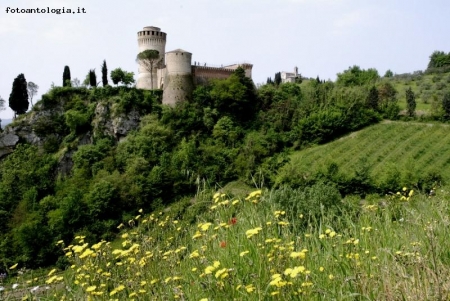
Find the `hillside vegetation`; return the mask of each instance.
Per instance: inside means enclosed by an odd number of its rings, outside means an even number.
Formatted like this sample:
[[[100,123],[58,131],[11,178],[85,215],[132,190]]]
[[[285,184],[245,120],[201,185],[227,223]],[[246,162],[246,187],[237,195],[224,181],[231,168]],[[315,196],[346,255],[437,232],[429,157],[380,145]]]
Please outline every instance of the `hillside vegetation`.
[[[358,189],[367,193],[373,192],[384,193],[392,192],[401,187],[406,186],[428,191],[440,185],[442,181],[446,182],[450,181],[450,138],[448,134],[449,128],[447,124],[436,123],[432,124],[407,122],[384,122],[353,133],[327,144],[313,147],[293,153],[290,157],[290,162],[280,169],[276,180],[278,184],[302,185],[318,179],[325,178],[336,183],[342,190]]]
[[[159,93],[124,87],[84,88],[56,87],[42,97],[30,113],[17,119],[6,130],[6,134],[18,137],[19,142],[14,151],[0,162],[0,259],[5,270],[15,263],[34,268],[54,264],[57,252],[55,245],[58,240],[71,241],[75,236],[84,235],[91,242],[101,239],[113,239],[117,232],[116,225],[130,220],[136,209],[156,210],[178,200],[191,197],[202,183],[209,186],[220,185],[239,179],[251,185],[255,177],[264,178],[268,186],[279,166],[284,165],[288,148],[301,148],[312,143],[321,143],[379,121],[385,113],[396,106],[392,99],[386,109],[374,109],[366,104],[367,87],[338,87],[331,83],[312,82],[302,89],[298,84],[265,85],[257,90],[240,69],[228,79],[197,87],[191,100],[180,103],[174,108],[160,105]],[[65,266],[62,258],[58,265]]]
[[[226,80],[218,80],[196,87],[191,98],[172,107],[161,105],[161,91],[145,91],[125,86],[85,87],[54,87],[26,114],[20,116],[0,134],[0,272],[8,272],[13,278],[30,268],[54,266],[62,270],[75,264],[60,251],[60,241],[70,246],[82,242],[91,246],[100,241],[114,241],[118,236],[118,225],[138,224],[137,211],[141,208],[145,212],[165,212],[172,204],[185,204],[172,218],[186,221],[187,236],[179,241],[179,248],[194,236],[192,228],[202,222],[227,223],[225,218],[204,213],[206,201],[198,201],[198,195],[207,188],[214,190],[236,180],[250,186],[267,187],[276,195],[294,189],[295,204],[286,195],[280,203],[284,208],[265,206],[261,216],[253,212],[255,221],[247,217],[246,231],[270,222],[269,216],[273,210],[284,210],[289,223],[297,223],[298,214],[311,214],[311,231],[322,231],[322,207],[330,207],[336,216],[343,218],[353,203],[398,190],[402,184],[427,193],[445,178],[443,172],[425,168],[426,164],[447,164],[446,159],[431,159],[431,147],[416,151],[415,144],[410,146],[425,163],[410,164],[406,171],[402,165],[390,167],[388,171],[370,171],[382,154],[374,155],[382,146],[365,156],[352,172],[343,162],[325,162],[325,168],[311,166],[307,173],[301,173],[303,163],[297,164],[291,152],[330,142],[383,120],[415,120],[414,93],[409,90],[408,117],[400,116],[399,93],[387,78],[381,78],[375,69],[363,70],[356,66],[339,74],[336,83],[318,79],[295,83],[272,83],[256,87],[241,68]],[[450,92],[435,101],[440,110],[431,119],[445,121],[450,118]],[[392,134],[394,142],[386,152],[399,153],[404,139],[411,137],[420,142],[413,130]],[[270,231],[268,236],[286,232],[286,239],[296,240],[299,233],[289,227]],[[165,238],[150,244],[151,248],[162,248],[168,244]],[[358,201],[342,203],[341,198],[353,196]],[[441,141],[445,139],[443,132],[433,132]],[[231,269],[232,263],[221,262],[221,267]],[[203,209],[190,216],[194,207]],[[330,223],[330,227],[338,229],[344,227]],[[297,208],[294,215],[288,217],[293,207]],[[353,213],[348,212],[352,223],[359,222],[352,219]],[[337,152],[332,159],[339,160]],[[315,205],[308,201],[316,198]],[[359,153],[355,150],[352,159]]]
[[[21,295],[10,287],[3,293],[7,296],[23,296],[31,298],[37,295],[47,300],[313,300],[447,300],[450,296],[449,211],[448,192],[440,190],[434,198],[415,194],[413,190],[405,188],[381,202],[370,200],[360,206],[358,198],[347,198],[341,201],[336,188],[322,184],[317,184],[305,189],[295,190],[287,188],[275,191],[253,191],[244,198],[239,198],[217,192],[213,197],[206,191],[198,193],[193,203],[178,203],[164,211],[147,214],[140,209],[128,223],[117,225],[122,230],[120,243],[112,244],[106,241],[89,244],[84,236],[77,236],[73,245],[60,240],[57,244],[63,251],[71,266],[63,277],[53,268],[41,283],[31,280],[28,284],[19,280]],[[41,286],[48,286],[48,290],[39,290]]]

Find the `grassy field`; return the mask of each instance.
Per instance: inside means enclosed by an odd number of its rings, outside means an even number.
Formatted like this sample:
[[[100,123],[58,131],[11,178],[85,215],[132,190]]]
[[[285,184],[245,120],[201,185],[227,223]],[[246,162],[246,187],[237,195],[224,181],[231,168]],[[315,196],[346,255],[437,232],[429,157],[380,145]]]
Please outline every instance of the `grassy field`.
[[[310,218],[304,227],[298,227],[299,221],[309,218],[306,212],[295,217],[276,203],[272,192],[257,190],[244,199],[232,198],[218,192],[213,198],[199,197],[184,208],[187,217],[195,213],[195,219],[181,218],[177,209],[146,215],[139,211],[129,225],[122,225],[121,245],[114,247],[107,241],[89,245],[82,236],[77,237],[75,245],[60,244],[71,266],[61,278],[55,270],[50,271],[42,292],[27,292],[18,300],[34,300],[38,295],[43,300],[320,300],[447,300],[450,296],[449,210],[449,193],[441,189],[433,199],[406,189],[392,197],[384,204],[368,203],[343,212],[338,216],[327,212],[325,208],[320,219]],[[8,286],[0,295],[5,300],[11,300],[15,291]],[[344,199],[343,203],[355,204],[356,199]]]
[[[376,183],[380,183],[388,176],[394,172],[399,174],[402,185],[413,185],[426,174],[440,174],[446,181],[450,180],[450,143],[449,126],[444,124],[432,124],[405,122],[391,122],[387,121],[351,134],[328,144],[312,147],[308,149],[296,152],[290,156],[291,160],[288,164],[281,168],[277,179],[278,183],[284,183],[289,180],[308,177],[319,172],[325,172],[331,163],[337,164],[342,174],[351,175],[363,164]]]

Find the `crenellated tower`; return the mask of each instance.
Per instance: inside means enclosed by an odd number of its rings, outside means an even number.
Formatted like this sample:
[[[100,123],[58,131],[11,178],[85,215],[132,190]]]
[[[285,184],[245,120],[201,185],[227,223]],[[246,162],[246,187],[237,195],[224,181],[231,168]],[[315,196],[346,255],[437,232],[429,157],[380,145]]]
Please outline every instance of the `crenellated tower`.
[[[142,89],[157,89],[161,88],[162,82],[161,69],[165,68],[165,59],[166,33],[162,32],[160,28],[152,26],[148,26],[143,28],[143,30],[138,32],[138,41],[139,53],[146,50],[158,50],[160,58],[160,63],[154,67],[153,74],[153,88],[151,85],[151,76],[149,71],[140,64],[139,67],[139,72],[136,87]]]

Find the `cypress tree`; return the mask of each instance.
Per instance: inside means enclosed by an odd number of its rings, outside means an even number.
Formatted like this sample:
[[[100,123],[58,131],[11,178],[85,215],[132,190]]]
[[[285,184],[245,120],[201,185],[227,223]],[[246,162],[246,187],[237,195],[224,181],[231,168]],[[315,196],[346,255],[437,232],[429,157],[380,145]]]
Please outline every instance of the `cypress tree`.
[[[13,81],[12,91],[9,98],[9,106],[15,113],[14,119],[18,115],[26,113],[28,109],[29,104],[28,100],[27,83],[24,74],[19,74]]]
[[[89,71],[89,83],[91,87],[96,87],[97,85],[95,70],[95,69]]]
[[[70,87],[71,85],[71,77],[70,70],[69,66],[66,65],[64,68],[63,77],[63,87]]]
[[[408,112],[409,117],[413,117],[415,113],[416,104],[415,95],[411,88],[409,87],[406,91],[407,113]]]
[[[105,59],[102,65],[102,83],[104,87],[108,85],[107,72],[107,68],[106,61]]]
[[[276,72],[278,73],[275,73],[274,81],[275,85],[277,85],[278,86],[281,82],[282,81],[281,78],[281,72]]]

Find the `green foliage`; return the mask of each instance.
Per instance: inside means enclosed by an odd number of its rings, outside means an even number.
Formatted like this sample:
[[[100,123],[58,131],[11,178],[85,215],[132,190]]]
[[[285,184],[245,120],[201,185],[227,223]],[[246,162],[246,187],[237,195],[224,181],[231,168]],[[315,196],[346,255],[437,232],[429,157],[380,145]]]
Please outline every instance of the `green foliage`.
[[[278,86],[279,85],[280,85],[282,80],[281,78],[281,74],[282,73],[278,72],[276,74],[275,72],[274,80],[274,84]]]
[[[412,117],[415,115],[416,103],[416,98],[414,92],[410,89],[412,88],[408,88],[406,91],[406,97],[407,107],[407,111],[409,116]]]
[[[393,72],[389,69],[385,72],[384,77],[389,78],[393,77],[394,76]]]
[[[63,77],[63,82],[62,86],[65,87],[70,87],[71,85],[71,75],[69,66],[66,65],[64,68]]]
[[[378,91],[375,86],[374,86],[370,88],[369,93],[366,100],[366,105],[367,103],[368,108],[375,110],[373,111],[378,111],[379,107],[379,96]]]
[[[318,146],[291,154],[289,163],[279,169],[275,179],[275,185],[287,184],[297,187],[304,187],[323,179],[335,183],[340,192],[346,195],[356,193],[362,195],[375,192],[383,194],[395,191],[399,187],[407,186],[425,190],[431,189],[430,185],[437,185],[450,180],[450,173],[446,172],[449,165],[446,154],[450,149],[450,137],[446,134],[447,130],[445,126],[437,124],[430,126],[426,124],[414,124],[398,122],[391,122],[373,126],[325,145]],[[433,180],[426,180],[428,174],[434,174]],[[436,166],[440,166],[439,171],[434,170]]]
[[[442,101],[442,107],[444,112],[444,116],[445,120],[449,120],[450,118],[450,93],[446,93]]]
[[[96,87],[97,85],[97,81],[95,71],[95,69],[91,69],[93,70],[90,70],[88,74],[89,74],[89,85],[92,87]]]
[[[327,216],[340,215],[341,212],[345,210],[344,205],[341,201],[341,196],[338,190],[332,185],[320,182],[309,187],[294,189],[290,187],[283,187],[273,191],[271,196],[271,200],[285,211],[288,219],[293,222],[294,232],[298,233],[302,233],[312,221],[320,223],[322,217]]]
[[[106,87],[108,84],[108,74],[107,69],[106,60],[104,60],[101,68],[103,69],[101,69],[102,75],[102,81],[103,87]]]
[[[0,251],[0,258],[6,258],[17,261],[27,262],[29,267],[35,267],[48,264],[54,260],[54,249],[51,243],[52,239],[47,228],[42,228],[43,217],[39,212],[39,200],[45,196],[52,193],[54,188],[54,173],[57,162],[49,156],[39,153],[37,147],[24,145],[18,145],[14,153],[10,155],[0,163],[0,216],[0,240],[2,244]]]
[[[86,131],[86,129],[90,127],[90,116],[89,112],[82,112],[73,109],[71,110],[66,111],[65,116],[65,122],[69,129],[74,133],[80,133]]]
[[[377,86],[378,96],[380,109],[384,117],[391,119],[396,119],[400,111],[398,104],[397,96],[397,92],[394,87],[390,82],[383,82]]]
[[[25,114],[28,109],[29,104],[28,99],[27,83],[25,78],[23,74],[19,74],[14,80],[11,93],[9,99],[9,106],[15,113],[19,115],[21,114]]]
[[[379,75],[377,69],[370,68],[366,70],[362,69],[358,66],[349,67],[349,68],[342,73],[337,73],[337,79],[336,83],[343,86],[347,87],[356,86],[362,86],[368,84],[373,84],[379,79]]]
[[[54,180],[56,173],[54,164],[51,172],[16,188],[16,178],[26,178],[24,172],[0,178],[4,185],[0,184],[0,220],[4,220],[0,256],[29,262],[41,255],[40,264],[52,262],[55,239],[71,242],[76,234],[86,235],[86,240],[112,239],[117,232],[117,225],[133,219],[137,208],[157,209],[178,199],[191,200],[194,193],[210,185],[221,185],[238,180],[249,185],[290,185],[302,190],[317,183],[314,189],[327,196],[326,190],[348,194],[357,193],[362,196],[394,186],[394,180],[421,182],[415,170],[405,175],[402,166],[400,178],[394,173],[373,173],[374,162],[358,161],[347,166],[339,159],[346,157],[341,153],[335,153],[317,168],[307,160],[298,165],[294,162],[288,172],[284,166],[290,161],[289,151],[333,140],[348,133],[377,122],[384,116],[395,118],[398,113],[396,90],[390,79],[381,80],[374,91],[373,84],[347,87],[319,80],[306,80],[302,83],[269,84],[256,88],[241,67],[228,79],[215,81],[196,88],[191,99],[172,107],[160,105],[162,90],[147,91],[123,86],[117,87],[106,86],[93,89],[66,87],[55,87],[45,94],[36,110],[51,110],[52,114],[42,113],[32,126],[35,133],[42,139],[44,152],[33,152],[37,160],[57,151],[53,156],[61,161],[57,169],[65,170]],[[140,126],[118,142],[103,131],[101,122],[109,122],[109,118],[118,118],[131,112],[138,112],[141,119]],[[48,239],[40,246],[34,245],[27,233],[39,226]],[[378,93],[378,108],[367,106],[369,91]],[[124,71],[117,69],[111,72],[114,84],[123,83]],[[91,129],[96,128],[92,144],[81,145]],[[205,207],[198,203],[194,209],[179,209],[193,216]],[[49,165],[44,162],[27,159],[27,163],[37,167]],[[106,109],[101,118],[93,113],[97,105]],[[35,184],[45,179],[49,181],[47,191]],[[334,183],[330,189],[318,187],[322,182]],[[322,154],[311,162],[319,162],[329,154]],[[23,258],[19,259],[19,247],[27,251]],[[366,153],[362,148],[350,158]],[[12,233],[11,228],[19,229],[23,225],[23,230]],[[17,166],[8,165],[8,172]],[[18,191],[20,196],[15,196],[12,192]]]
[[[121,69],[122,68],[117,68],[113,70],[112,70],[110,75],[112,80],[115,85],[117,85],[120,83],[125,84],[123,85],[127,86],[131,84],[134,83],[134,73],[132,72],[127,72]]]
[[[111,149],[112,145],[112,142],[110,138],[101,138],[93,144],[79,146],[78,150],[74,154],[72,158],[74,163],[74,168],[84,169],[86,170],[91,169],[91,172],[94,173],[96,165],[100,163],[102,159],[106,157]]]
[[[428,69],[436,68],[440,68],[448,66],[450,66],[450,51],[447,55],[445,52],[441,51],[434,51],[430,57],[430,60],[428,65]]]
[[[236,142],[239,135],[239,131],[235,126],[232,120],[232,119],[227,116],[224,116],[218,120],[213,129],[212,134],[214,138],[228,146],[234,146],[235,141]]]
[[[214,105],[220,114],[228,115],[240,123],[244,123],[249,120],[253,119],[255,113],[257,112],[259,103],[258,102],[254,85],[251,79],[246,77],[244,69],[238,68],[228,79],[222,80],[214,81],[210,93],[211,99],[214,99]]]

